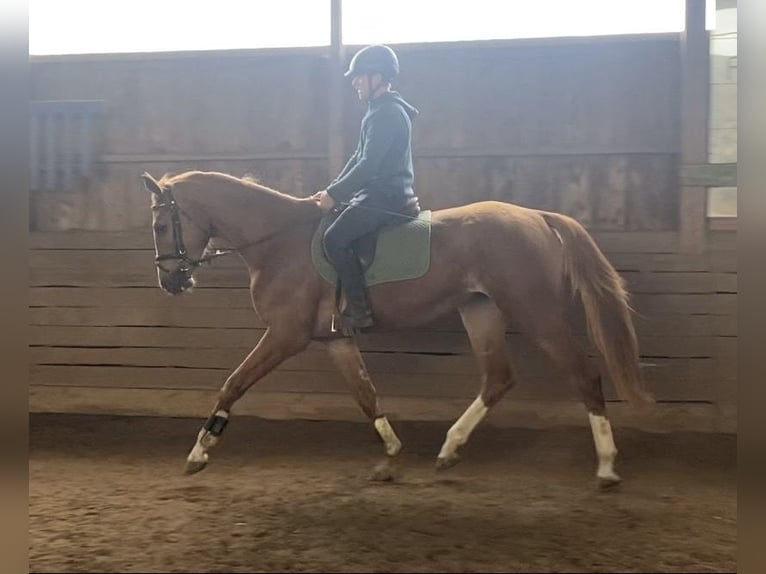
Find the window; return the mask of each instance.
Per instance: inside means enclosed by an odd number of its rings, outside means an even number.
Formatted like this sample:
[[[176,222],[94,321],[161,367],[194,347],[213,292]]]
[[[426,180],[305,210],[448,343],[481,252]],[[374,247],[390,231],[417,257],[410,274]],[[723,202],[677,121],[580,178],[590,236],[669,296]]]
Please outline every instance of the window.
[[[29,0],[29,55],[44,55],[242,49],[283,47],[325,46],[330,44],[330,0],[117,0]]]
[[[441,0],[387,0],[383,2],[372,2],[368,0],[343,0],[343,42],[347,44],[439,42],[544,37],[581,36],[673,32],[684,30],[685,0],[478,0],[445,2]],[[715,0],[707,0],[708,29],[714,25]]]
[[[737,164],[737,10],[735,2],[723,2],[719,1],[715,28],[711,31],[710,44],[710,95],[709,164]],[[735,184],[724,187],[709,187],[708,193],[707,215],[711,218],[737,218],[737,191],[736,182],[731,182]]]

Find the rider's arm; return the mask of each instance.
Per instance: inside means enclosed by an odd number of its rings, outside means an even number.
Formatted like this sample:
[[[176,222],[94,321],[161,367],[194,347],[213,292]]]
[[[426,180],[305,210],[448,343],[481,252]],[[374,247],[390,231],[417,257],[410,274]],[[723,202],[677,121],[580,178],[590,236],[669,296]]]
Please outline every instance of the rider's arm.
[[[360,152],[361,144],[361,140],[358,144],[356,149],[352,155],[349,159],[344,167],[338,175],[334,178],[330,184],[331,185],[343,178],[351,169],[356,163],[358,159]]]
[[[380,165],[391,145],[397,137],[406,132],[406,122],[401,111],[394,107],[383,107],[370,118],[363,147],[356,163],[346,174],[327,187],[326,192],[338,203],[348,201],[354,193],[361,189],[377,176]]]

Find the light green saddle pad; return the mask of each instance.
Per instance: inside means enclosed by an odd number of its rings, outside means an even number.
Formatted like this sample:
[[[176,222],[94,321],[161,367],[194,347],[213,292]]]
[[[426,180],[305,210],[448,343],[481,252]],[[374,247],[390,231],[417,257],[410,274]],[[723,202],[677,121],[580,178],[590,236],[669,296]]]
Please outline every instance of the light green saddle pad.
[[[365,273],[367,286],[383,283],[413,279],[423,276],[429,268],[430,256],[431,210],[421,211],[417,219],[383,229],[379,232],[373,261]],[[335,284],[338,276],[333,267],[324,254],[322,238],[325,231],[331,222],[331,218],[323,217],[312,239],[311,250],[314,267],[326,281]]]

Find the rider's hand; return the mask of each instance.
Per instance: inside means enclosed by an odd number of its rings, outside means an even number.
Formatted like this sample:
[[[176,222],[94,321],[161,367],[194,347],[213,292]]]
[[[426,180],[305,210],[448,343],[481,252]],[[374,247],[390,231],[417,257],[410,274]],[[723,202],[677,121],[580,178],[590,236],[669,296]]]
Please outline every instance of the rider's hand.
[[[335,204],[333,199],[326,191],[322,190],[313,195],[312,198],[318,203],[321,210],[325,212],[329,212],[334,208]]]

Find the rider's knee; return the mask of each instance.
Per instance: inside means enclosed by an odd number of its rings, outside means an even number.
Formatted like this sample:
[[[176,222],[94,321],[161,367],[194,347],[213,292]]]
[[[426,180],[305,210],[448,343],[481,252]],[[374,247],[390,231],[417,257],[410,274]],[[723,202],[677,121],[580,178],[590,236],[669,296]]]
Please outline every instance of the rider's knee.
[[[328,230],[323,237],[323,244],[326,255],[331,260],[335,260],[343,257],[349,249],[348,245],[332,232],[332,230]]]

